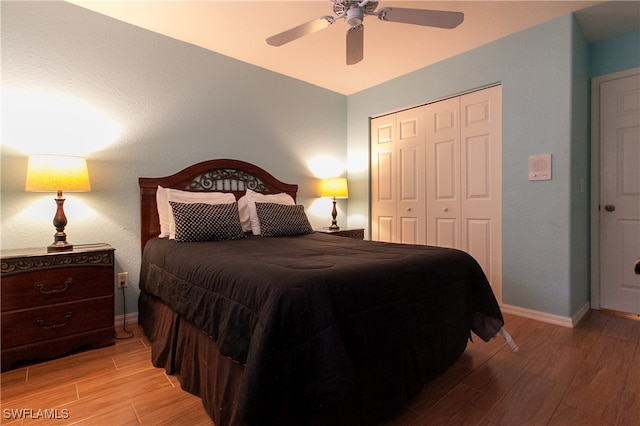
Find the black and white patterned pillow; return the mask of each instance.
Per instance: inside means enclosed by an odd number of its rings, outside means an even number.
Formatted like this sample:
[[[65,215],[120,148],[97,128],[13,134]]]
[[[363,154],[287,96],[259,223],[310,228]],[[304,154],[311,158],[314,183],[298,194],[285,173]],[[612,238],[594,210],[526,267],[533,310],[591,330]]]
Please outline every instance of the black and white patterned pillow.
[[[169,201],[173,212],[176,226],[176,231],[175,240],[181,242],[209,241],[239,239],[245,237],[240,223],[237,203],[217,204],[193,203],[181,203]]]
[[[309,234],[314,232],[304,211],[304,206],[300,205],[287,205],[272,203],[263,203],[255,202],[258,218],[260,223],[261,235],[267,237],[288,236]]]

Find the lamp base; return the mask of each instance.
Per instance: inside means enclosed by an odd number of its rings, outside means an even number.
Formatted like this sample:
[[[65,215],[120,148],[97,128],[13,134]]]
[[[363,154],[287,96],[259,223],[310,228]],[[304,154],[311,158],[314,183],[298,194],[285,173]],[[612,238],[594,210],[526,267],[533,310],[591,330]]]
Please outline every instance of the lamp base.
[[[47,252],[51,253],[52,252],[57,252],[72,251],[73,249],[73,245],[65,241],[55,241],[55,242],[47,247]]]
[[[54,235],[54,242],[46,248],[48,252],[54,252],[73,251],[73,245],[67,242],[64,230],[67,224],[67,219],[63,209],[63,205],[65,200],[62,196],[62,191],[58,191],[57,198],[55,199],[57,206],[56,214],[53,221],[53,224],[57,231]]]
[[[340,229],[338,225],[337,224],[337,218],[336,220],[337,215],[336,202],[336,197],[333,197],[332,203],[333,201],[332,216],[332,222],[329,228],[331,230],[338,230]]]

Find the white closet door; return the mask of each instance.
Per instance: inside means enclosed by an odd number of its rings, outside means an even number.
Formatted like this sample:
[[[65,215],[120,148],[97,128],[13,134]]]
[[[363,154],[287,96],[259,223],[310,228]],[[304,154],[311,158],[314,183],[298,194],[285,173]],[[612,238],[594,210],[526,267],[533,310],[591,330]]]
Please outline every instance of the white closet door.
[[[397,204],[398,238],[395,242],[410,244],[426,244],[425,203],[425,128],[424,107],[399,112],[396,117],[397,135],[396,143],[397,157],[397,168],[396,181],[398,197]]]
[[[502,182],[501,173],[501,86],[491,88],[377,118],[371,121],[372,221],[372,240],[429,245],[461,249],[468,252],[477,260],[490,280],[497,298],[501,302],[501,207]]]
[[[427,123],[426,136],[426,209],[427,231],[427,244],[437,246],[455,248],[461,248],[461,227],[460,220],[461,216],[460,185],[460,98],[452,98],[425,106]]]
[[[501,164],[502,160],[501,123],[501,86],[498,86],[465,95],[460,98],[461,106],[461,166],[460,170],[461,190],[461,248],[473,256],[482,267],[494,289],[501,289],[501,242],[502,238],[501,227],[501,197],[502,189]],[[496,294],[499,301],[501,296]]]
[[[395,172],[396,152],[396,115],[392,114],[371,120],[371,210],[372,220],[371,239],[377,241],[394,242],[397,237],[395,229],[396,225],[396,210],[397,196]]]

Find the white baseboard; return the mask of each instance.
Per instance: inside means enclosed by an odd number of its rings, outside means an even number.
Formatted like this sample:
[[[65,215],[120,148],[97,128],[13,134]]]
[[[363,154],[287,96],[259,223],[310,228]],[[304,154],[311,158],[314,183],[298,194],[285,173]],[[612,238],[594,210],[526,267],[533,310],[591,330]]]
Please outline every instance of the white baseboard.
[[[588,302],[572,317],[567,317],[556,315],[515,306],[507,305],[505,304],[501,306],[501,310],[506,313],[512,314],[551,324],[558,325],[570,328],[574,328],[582,318],[590,309],[590,305]]]
[[[591,309],[591,305],[588,301],[572,318],[572,322],[574,327],[576,326],[589,311]]]
[[[138,322],[138,312],[134,312],[126,314],[126,324],[137,324]],[[115,316],[115,326],[120,326],[123,324],[123,320],[125,317],[125,315],[119,315]]]

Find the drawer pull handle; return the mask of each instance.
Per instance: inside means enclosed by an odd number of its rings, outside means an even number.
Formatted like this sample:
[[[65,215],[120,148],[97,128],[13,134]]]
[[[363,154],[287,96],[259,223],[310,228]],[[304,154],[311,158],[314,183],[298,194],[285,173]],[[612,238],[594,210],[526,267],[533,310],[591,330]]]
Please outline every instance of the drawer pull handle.
[[[57,324],[45,325],[44,320],[40,317],[36,318],[35,322],[43,329],[45,330],[54,329],[60,328],[65,326],[72,317],[74,315],[70,312],[66,314],[64,318],[64,322]]]
[[[73,279],[71,278],[67,278],[64,283],[64,287],[55,289],[45,289],[45,284],[44,284],[40,282],[36,283],[35,286],[42,294],[55,294],[62,293],[68,290],[73,281]]]

